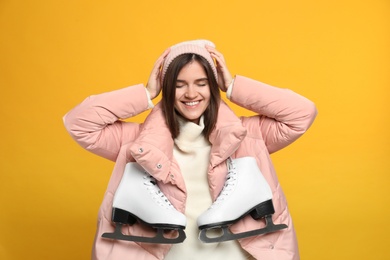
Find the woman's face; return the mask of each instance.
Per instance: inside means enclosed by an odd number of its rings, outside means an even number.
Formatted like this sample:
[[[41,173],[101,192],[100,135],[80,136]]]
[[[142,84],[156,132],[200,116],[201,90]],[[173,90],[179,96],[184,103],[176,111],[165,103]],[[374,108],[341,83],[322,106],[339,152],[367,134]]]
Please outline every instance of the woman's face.
[[[210,102],[210,89],[208,79],[205,71],[201,64],[197,61],[192,61],[183,67],[179,73],[176,83],[176,87],[175,108],[180,115],[186,119],[199,125],[199,120],[207,108]]]

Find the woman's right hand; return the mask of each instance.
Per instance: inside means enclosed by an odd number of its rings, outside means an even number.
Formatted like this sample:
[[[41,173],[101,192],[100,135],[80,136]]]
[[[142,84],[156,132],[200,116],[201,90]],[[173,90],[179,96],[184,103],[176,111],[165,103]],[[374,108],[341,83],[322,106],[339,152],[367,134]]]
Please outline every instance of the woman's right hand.
[[[153,99],[158,96],[161,90],[161,83],[162,85],[161,78],[161,68],[163,64],[165,57],[169,54],[170,50],[170,48],[166,49],[163,54],[159,57],[155,63],[151,73],[148,80],[146,87],[150,95],[151,99]]]
[[[214,58],[216,62],[216,67],[218,75],[218,85],[220,89],[224,92],[226,92],[232,82],[233,79],[229,70],[226,65],[226,63],[223,54],[218,51],[213,47],[208,45],[205,46],[209,52],[212,58]]]

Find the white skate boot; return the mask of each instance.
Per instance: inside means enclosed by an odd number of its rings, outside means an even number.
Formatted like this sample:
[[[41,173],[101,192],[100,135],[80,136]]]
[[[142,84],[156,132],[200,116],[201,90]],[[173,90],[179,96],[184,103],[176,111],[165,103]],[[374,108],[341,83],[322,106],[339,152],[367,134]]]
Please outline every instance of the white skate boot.
[[[133,162],[127,164],[121,181],[116,191],[113,201],[112,216],[112,222],[116,223],[115,233],[104,233],[101,237],[122,240],[150,243],[171,244],[183,242],[186,237],[184,231],[186,224],[186,219],[185,215],[176,210],[159,188],[155,179],[148,174],[138,163]],[[156,237],[146,237],[123,235],[121,229],[123,224],[133,225],[137,220],[158,230]],[[164,235],[164,230],[177,230],[179,235],[175,238],[166,238]]]
[[[225,184],[221,192],[215,202],[198,218],[197,223],[200,230],[199,239],[205,243],[220,242],[239,239],[257,235],[265,234],[287,228],[286,224],[275,225],[272,220],[272,215],[275,212],[272,201],[272,192],[268,184],[257,165],[255,158],[251,157],[245,157],[229,160],[228,169],[229,170]],[[228,226],[234,223],[249,214],[255,219],[265,218],[266,224],[265,228],[235,234],[231,233]],[[213,229],[222,229],[222,234],[219,236],[207,237],[207,231]]]

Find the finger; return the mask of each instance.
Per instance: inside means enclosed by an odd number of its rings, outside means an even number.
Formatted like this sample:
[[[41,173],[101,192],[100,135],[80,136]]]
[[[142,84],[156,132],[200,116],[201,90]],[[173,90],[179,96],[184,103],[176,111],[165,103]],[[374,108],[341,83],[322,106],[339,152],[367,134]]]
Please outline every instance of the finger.
[[[210,54],[213,54],[219,57],[221,57],[222,60],[225,60],[223,54],[214,48],[214,47],[206,45],[206,49],[208,50]]]
[[[170,48],[167,48],[163,53],[161,56],[164,60],[166,57],[170,52]]]
[[[169,48],[165,50],[159,57],[156,61],[155,64],[155,68],[157,65],[157,67],[161,66],[161,65],[165,59],[168,54],[169,54],[170,50],[170,48]]]
[[[217,68],[218,68],[222,70],[226,67],[225,60],[224,61],[223,57],[221,57],[213,53],[211,53],[211,56],[215,59],[217,64]]]
[[[164,51],[160,56],[159,59],[163,59],[169,54],[170,50],[170,48],[168,48],[165,50]]]
[[[152,74],[158,77],[159,74],[164,61],[166,57],[169,53],[170,51],[170,47],[163,52],[155,62],[152,70]]]

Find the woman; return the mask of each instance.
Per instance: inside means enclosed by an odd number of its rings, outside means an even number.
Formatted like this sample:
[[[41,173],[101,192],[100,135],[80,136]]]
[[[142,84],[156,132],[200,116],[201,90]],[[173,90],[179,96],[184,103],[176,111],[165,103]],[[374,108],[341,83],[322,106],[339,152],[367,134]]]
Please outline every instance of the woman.
[[[294,229],[285,198],[269,156],[293,142],[307,130],[315,118],[316,108],[312,102],[289,90],[276,88],[257,81],[240,76],[232,77],[225,63],[223,55],[215,49],[213,44],[205,39],[180,43],[166,50],[156,61],[146,87],[138,85],[89,97],[64,117],[65,126],[75,140],[81,145],[94,153],[116,162],[98,217],[98,226],[93,251],[93,259],[281,259],[300,259]],[[274,208],[273,221],[289,226],[277,232],[225,242],[206,244],[198,240],[198,219],[212,203],[222,196],[221,191],[226,187],[229,162],[242,158],[254,158],[255,163],[270,188]],[[125,167],[129,162],[136,162],[157,181],[159,188],[176,210],[185,215],[187,240],[177,245],[144,243],[104,239],[101,234],[115,230],[111,221],[114,196],[124,175]],[[264,227],[264,222],[245,216],[229,228],[235,234]],[[256,116],[238,118],[220,98],[220,90],[226,92],[230,101],[259,114]],[[154,108],[143,124],[121,121],[120,118],[129,118],[150,108]],[[132,235],[150,236],[150,231],[143,225],[133,224],[124,233]],[[162,101],[154,107],[152,101],[162,90]],[[261,188],[252,193],[261,193]]]

